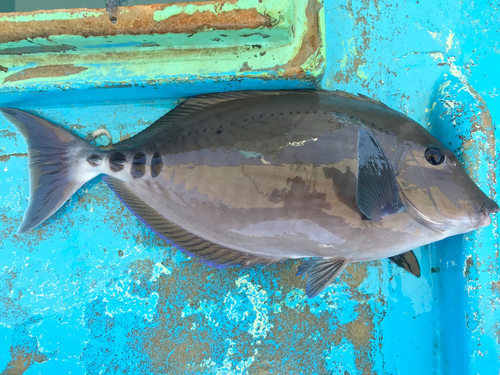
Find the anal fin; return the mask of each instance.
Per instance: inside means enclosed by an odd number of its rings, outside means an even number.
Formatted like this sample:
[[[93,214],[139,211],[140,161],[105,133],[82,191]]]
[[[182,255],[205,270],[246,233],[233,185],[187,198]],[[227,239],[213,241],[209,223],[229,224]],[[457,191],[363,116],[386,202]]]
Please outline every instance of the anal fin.
[[[337,259],[312,259],[307,261],[300,265],[296,276],[308,275],[306,286],[306,293],[309,298],[313,298],[320,294],[345,268],[350,262],[346,259],[335,258]]]
[[[400,267],[411,273],[419,278],[421,276],[421,272],[419,263],[413,251],[409,251],[389,258],[390,260]]]

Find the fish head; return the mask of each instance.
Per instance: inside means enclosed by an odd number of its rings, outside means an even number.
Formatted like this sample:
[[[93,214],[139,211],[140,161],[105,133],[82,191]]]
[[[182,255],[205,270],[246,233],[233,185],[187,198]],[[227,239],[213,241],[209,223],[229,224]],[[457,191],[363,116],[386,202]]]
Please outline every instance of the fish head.
[[[410,142],[404,141],[396,175],[402,198],[409,210],[419,222],[426,226],[450,235],[464,233],[491,224],[490,215],[499,211],[499,206],[484,193],[469,176],[467,172],[455,155],[422,127],[420,135]]]

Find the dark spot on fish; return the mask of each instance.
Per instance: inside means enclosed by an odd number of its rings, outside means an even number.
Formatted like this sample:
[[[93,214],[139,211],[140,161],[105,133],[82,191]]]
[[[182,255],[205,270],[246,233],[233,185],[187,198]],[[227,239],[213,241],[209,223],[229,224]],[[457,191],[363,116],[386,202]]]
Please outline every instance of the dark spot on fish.
[[[284,198],[286,189],[274,189],[269,197],[269,201],[273,203],[280,203]]]
[[[111,171],[116,172],[122,171],[126,162],[126,158],[124,154],[120,152],[115,152],[110,156],[109,161],[109,163]]]
[[[102,163],[102,159],[103,160],[101,156],[95,154],[91,154],[87,159],[88,163],[94,167],[98,166]]]
[[[262,113],[260,116],[259,114],[259,118],[262,118],[263,117]]]
[[[324,167],[323,172],[326,179],[331,179],[333,182],[333,189],[335,193],[339,200],[352,210],[356,212],[362,217],[362,214],[358,207],[356,203],[356,176],[348,166],[345,171],[347,172],[343,173],[338,169],[331,167]]]
[[[294,113],[291,111],[288,113],[291,115]]]
[[[220,36],[224,37],[228,37],[228,35],[226,34],[220,34]]]
[[[162,157],[160,153],[156,152],[151,160],[150,171],[152,177],[154,178],[158,176],[161,172],[163,165]]]
[[[182,135],[182,138],[185,138],[185,135]]]
[[[217,130],[216,133],[216,134],[220,134],[223,132],[221,130]]]
[[[315,188],[306,183],[301,177],[297,176],[296,177],[287,179],[286,184],[290,185],[290,189],[283,196],[285,216],[293,218],[299,217],[304,218],[313,218],[320,214],[322,214],[324,210],[329,210],[333,207],[330,202],[328,202],[326,194],[318,192]]]
[[[131,174],[133,178],[139,178],[143,176],[144,176],[146,168],[146,162],[147,158],[145,154],[143,152],[139,152],[134,155],[132,164],[131,169]]]
[[[222,126],[221,124],[218,128],[220,129]]]
[[[308,112],[310,111],[305,111],[306,114],[310,113]]]
[[[191,132],[189,132],[188,135],[189,137],[191,134]]]
[[[204,129],[203,132],[206,132],[206,129]]]
[[[211,40],[217,42],[218,42],[222,39],[218,38],[214,38],[214,39]]]
[[[282,113],[281,111],[280,115],[284,115],[283,111]]]
[[[245,118],[244,120],[246,123],[247,119],[247,118]]]
[[[297,111],[297,114],[300,114],[300,111]]]
[[[431,267],[431,272],[434,273],[438,273],[440,272],[440,268],[438,267],[433,267],[432,269]]]

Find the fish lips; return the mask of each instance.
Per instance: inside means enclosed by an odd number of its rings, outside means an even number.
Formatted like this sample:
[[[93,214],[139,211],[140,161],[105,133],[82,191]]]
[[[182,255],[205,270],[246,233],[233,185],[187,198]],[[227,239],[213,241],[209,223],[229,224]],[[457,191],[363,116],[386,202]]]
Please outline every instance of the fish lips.
[[[495,214],[499,212],[500,209],[497,203],[490,199],[487,199],[489,200],[482,204],[479,210],[480,214],[479,225],[476,227],[483,227],[487,226],[491,224],[491,214]]]

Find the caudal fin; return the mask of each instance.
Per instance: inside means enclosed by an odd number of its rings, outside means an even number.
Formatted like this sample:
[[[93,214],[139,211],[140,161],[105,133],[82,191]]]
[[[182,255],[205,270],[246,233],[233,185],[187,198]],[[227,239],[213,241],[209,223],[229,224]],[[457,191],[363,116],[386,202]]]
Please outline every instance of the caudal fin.
[[[19,235],[37,226],[48,218],[85,183],[99,174],[98,168],[91,167],[101,160],[99,149],[63,128],[41,118],[23,111],[7,108],[0,108],[0,112],[21,132],[25,139],[28,147],[30,182],[30,201],[22,223],[18,230]],[[89,156],[93,157],[88,161]]]

